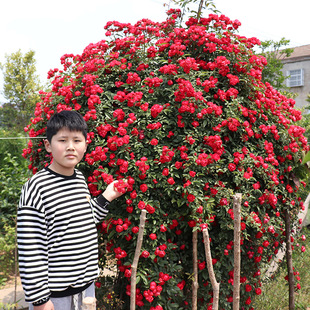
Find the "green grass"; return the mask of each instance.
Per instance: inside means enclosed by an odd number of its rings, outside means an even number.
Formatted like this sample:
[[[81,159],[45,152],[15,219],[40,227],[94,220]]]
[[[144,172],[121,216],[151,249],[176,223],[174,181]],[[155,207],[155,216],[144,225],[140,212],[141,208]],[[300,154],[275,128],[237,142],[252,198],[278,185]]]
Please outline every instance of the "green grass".
[[[306,237],[306,241],[299,241],[299,247],[295,246],[295,250],[293,252],[293,262],[294,270],[299,272],[300,279],[297,283],[295,279],[295,286],[298,282],[301,286],[301,289],[295,291],[295,310],[310,310],[310,265],[310,229],[306,227],[303,227],[302,232]],[[263,284],[262,290],[262,294],[256,298],[253,304],[253,308],[256,310],[287,310],[289,303],[289,290],[288,283],[284,278],[287,274],[286,267],[286,263],[284,262],[273,279],[268,282]],[[300,249],[303,244],[306,248],[306,251],[302,253]]]

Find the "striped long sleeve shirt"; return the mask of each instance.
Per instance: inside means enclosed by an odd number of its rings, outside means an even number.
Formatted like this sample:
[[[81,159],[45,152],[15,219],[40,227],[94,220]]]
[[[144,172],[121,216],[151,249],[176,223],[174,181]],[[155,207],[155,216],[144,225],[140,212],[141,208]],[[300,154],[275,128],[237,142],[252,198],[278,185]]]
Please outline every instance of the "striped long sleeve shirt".
[[[54,293],[80,288],[95,280],[98,275],[98,249],[96,223],[102,220],[108,213],[107,207],[109,203],[102,195],[95,199],[91,199],[85,179],[81,172],[76,169],[74,175],[68,177],[57,174],[46,167],[28,180],[23,187],[19,204],[17,220],[17,232],[19,259],[19,268],[26,301],[32,303],[49,298]]]

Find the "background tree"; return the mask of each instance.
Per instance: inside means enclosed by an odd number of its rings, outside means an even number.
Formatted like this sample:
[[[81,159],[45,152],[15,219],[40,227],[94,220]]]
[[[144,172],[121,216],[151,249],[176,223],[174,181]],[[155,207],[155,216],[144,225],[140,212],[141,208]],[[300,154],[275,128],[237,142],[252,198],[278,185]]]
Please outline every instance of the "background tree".
[[[0,67],[3,73],[4,81],[2,93],[6,101],[0,103],[0,203],[0,218],[1,222],[0,227],[0,231],[3,232],[3,227],[4,223],[14,227],[14,220],[16,216],[16,207],[18,203],[21,187],[29,175],[27,168],[27,162],[22,156],[22,149],[27,146],[27,140],[25,139],[24,128],[29,121],[36,103],[40,100],[38,92],[41,87],[36,73],[35,60],[35,51],[30,51],[24,54],[19,50],[17,52],[6,56],[6,61],[0,65]]]
[[[297,122],[298,125],[306,129],[304,135],[307,139],[309,142],[310,136],[310,95],[308,95],[307,102],[308,104],[304,107],[301,110],[303,116],[302,119]],[[306,162],[309,161],[309,154],[306,154],[304,161],[305,165],[301,167],[298,171],[295,171],[299,178],[307,180],[309,179],[310,167],[310,162]],[[308,181],[307,184],[305,188],[300,192],[300,197],[305,200],[310,191],[310,185]]]
[[[0,67],[4,76],[3,95],[6,100],[0,108],[0,126],[9,130],[14,130],[18,132],[22,132],[24,127],[27,125],[34,109],[35,105],[39,100],[38,90],[41,88],[38,76],[36,73],[35,58],[35,52],[31,50],[24,54],[19,49],[17,52],[5,56],[6,60],[4,64],[0,64]]]
[[[276,41],[270,40],[262,41],[260,46],[258,48],[258,54],[264,56],[268,62],[262,72],[262,79],[265,83],[267,82],[271,84],[275,89],[287,91],[288,89],[285,82],[287,78],[283,73],[282,68],[283,70],[283,64],[281,60],[286,57],[288,57],[293,53],[294,49],[292,48],[283,48],[289,45],[290,41],[282,37],[280,41]]]
[[[300,126],[304,127],[306,130],[304,135],[305,135],[309,142],[310,136],[310,95],[309,93],[307,100],[306,98],[307,103],[305,107],[304,106],[302,110],[303,114],[303,118],[300,122]]]

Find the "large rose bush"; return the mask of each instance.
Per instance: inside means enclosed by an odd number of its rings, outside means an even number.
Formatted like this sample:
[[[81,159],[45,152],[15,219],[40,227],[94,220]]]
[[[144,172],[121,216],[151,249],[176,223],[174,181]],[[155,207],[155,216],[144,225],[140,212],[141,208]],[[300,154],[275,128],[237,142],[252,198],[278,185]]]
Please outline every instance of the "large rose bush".
[[[44,135],[46,123],[53,113],[66,109],[75,109],[83,115],[89,126],[88,152],[79,167],[87,177],[91,193],[96,196],[114,179],[119,179],[118,188],[126,193],[116,202],[112,202],[110,216],[99,226],[101,247],[101,265],[105,263],[106,251],[116,259],[120,280],[120,296],[125,302],[124,309],[128,309],[131,269],[139,227],[141,209],[147,209],[147,219],[137,275],[136,303],[139,309],[191,309],[192,259],[192,232],[199,229],[198,256],[199,283],[198,298],[199,309],[212,309],[212,289],[207,269],[201,230],[208,226],[215,273],[220,285],[220,309],[232,308],[233,268],[233,222],[232,199],[234,194],[242,192],[241,303],[242,309],[252,309],[251,303],[255,295],[261,292],[262,268],[271,261],[285,241],[284,211],[289,211],[293,222],[303,203],[297,195],[298,187],[292,180],[290,172],[300,165],[302,152],[309,150],[303,129],[294,123],[301,119],[301,113],[294,109],[294,101],[285,97],[269,85],[262,83],[261,76],[266,60],[254,54],[253,47],[260,42],[254,38],[246,38],[237,34],[239,23],[226,17],[212,14],[199,20],[190,17],[185,27],[177,26],[180,10],[169,10],[167,21],[157,23],[144,19],[134,25],[111,22],[106,25],[108,39],[87,46],[81,55],[64,55],[61,60],[64,69],[50,70],[51,92],[41,92],[42,100],[36,107],[35,115],[26,129],[31,137]],[[45,151],[41,139],[32,139],[23,155],[31,160],[30,168],[35,172],[50,162],[51,158]]]

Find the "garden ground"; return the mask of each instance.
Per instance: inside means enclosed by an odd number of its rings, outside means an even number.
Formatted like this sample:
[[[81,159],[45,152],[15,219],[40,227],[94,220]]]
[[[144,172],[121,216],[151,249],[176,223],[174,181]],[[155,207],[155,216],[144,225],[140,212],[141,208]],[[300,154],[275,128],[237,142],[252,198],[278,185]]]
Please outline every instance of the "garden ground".
[[[9,304],[9,305],[14,303],[15,291],[15,285],[14,281],[10,281],[5,287],[0,290],[0,307],[1,307],[3,303],[4,305]],[[16,300],[18,304],[17,309],[28,309],[28,304],[25,302],[23,290],[19,280],[18,278],[17,285],[16,296]]]

